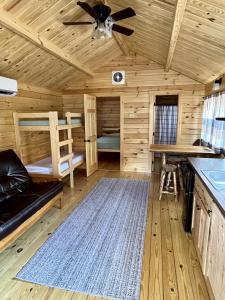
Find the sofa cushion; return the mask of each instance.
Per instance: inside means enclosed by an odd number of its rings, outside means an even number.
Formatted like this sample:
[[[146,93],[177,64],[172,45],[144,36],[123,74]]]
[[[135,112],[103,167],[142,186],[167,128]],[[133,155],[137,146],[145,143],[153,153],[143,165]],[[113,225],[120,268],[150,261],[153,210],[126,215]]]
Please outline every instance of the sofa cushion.
[[[13,196],[18,192],[21,192],[28,188],[32,183],[32,180],[27,171],[18,157],[13,150],[8,150],[0,152],[0,203],[5,200],[8,199]]]
[[[58,181],[54,182],[34,183],[30,188],[20,193],[15,194],[6,201],[0,203],[0,239],[3,239],[5,237],[36,212],[55,196],[63,190],[63,183]]]

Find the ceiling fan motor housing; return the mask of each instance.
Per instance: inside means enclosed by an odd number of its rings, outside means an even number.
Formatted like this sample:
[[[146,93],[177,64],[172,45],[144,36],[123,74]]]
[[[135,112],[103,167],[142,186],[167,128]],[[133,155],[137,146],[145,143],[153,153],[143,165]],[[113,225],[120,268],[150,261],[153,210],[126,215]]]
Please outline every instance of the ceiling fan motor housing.
[[[98,16],[98,20],[103,23],[104,23],[111,13],[111,8],[108,6],[101,4],[97,4],[99,5],[96,5],[92,8],[94,9]]]

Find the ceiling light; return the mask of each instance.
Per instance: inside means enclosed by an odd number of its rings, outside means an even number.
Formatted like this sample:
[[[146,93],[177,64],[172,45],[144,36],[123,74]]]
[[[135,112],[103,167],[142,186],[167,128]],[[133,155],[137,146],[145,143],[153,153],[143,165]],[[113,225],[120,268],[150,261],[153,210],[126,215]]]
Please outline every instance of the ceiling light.
[[[105,22],[102,22],[98,21],[96,25],[95,23],[95,27],[92,36],[93,39],[107,39],[112,37],[112,30],[113,22],[111,17],[108,17]]]

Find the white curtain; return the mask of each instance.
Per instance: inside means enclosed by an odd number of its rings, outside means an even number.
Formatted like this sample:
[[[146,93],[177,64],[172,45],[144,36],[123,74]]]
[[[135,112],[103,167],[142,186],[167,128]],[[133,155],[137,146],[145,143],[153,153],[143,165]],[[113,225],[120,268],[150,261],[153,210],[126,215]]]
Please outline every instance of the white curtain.
[[[204,103],[203,116],[202,129],[202,133],[201,137],[203,140],[211,145],[216,148],[221,148],[225,149],[225,122],[216,120],[217,117],[225,117],[225,94],[223,93],[219,93],[221,94],[216,94],[206,98],[205,102]]]
[[[155,136],[154,141],[155,139],[155,144],[176,144],[177,128],[177,106],[168,105],[162,105],[160,106],[156,106],[155,113]]]

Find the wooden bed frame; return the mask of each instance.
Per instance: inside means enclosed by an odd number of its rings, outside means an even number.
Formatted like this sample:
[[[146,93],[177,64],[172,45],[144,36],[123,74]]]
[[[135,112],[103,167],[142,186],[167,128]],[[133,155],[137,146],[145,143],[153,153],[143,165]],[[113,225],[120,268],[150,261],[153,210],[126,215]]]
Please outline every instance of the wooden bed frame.
[[[19,113],[15,112],[13,113],[15,133],[16,143],[17,152],[22,161],[21,138],[21,132],[28,131],[49,131],[50,133],[51,152],[53,176],[64,177],[70,174],[70,187],[73,188],[74,186],[74,182],[73,173],[75,168],[82,164],[83,164],[83,160],[78,163],[73,165],[72,161],[73,157],[73,153],[72,146],[73,142],[72,133],[72,129],[77,128],[83,126],[80,124],[72,124],[72,118],[81,118],[83,114],[79,113],[72,113],[68,112],[65,114],[67,123],[64,125],[59,125],[58,112],[54,111],[49,112],[35,113]],[[27,126],[22,126],[18,124],[21,119],[46,119],[49,121],[49,125],[33,126],[35,125]],[[61,173],[60,167],[61,163],[68,161],[69,168]],[[61,157],[60,148],[68,145],[68,154]],[[67,131],[67,136],[65,133],[65,140],[61,141],[59,139],[59,131]]]
[[[115,152],[119,153],[120,151],[120,149],[112,149],[108,148],[110,149],[105,148],[107,149],[102,148],[98,148],[97,151],[100,152],[106,152],[115,153]]]

